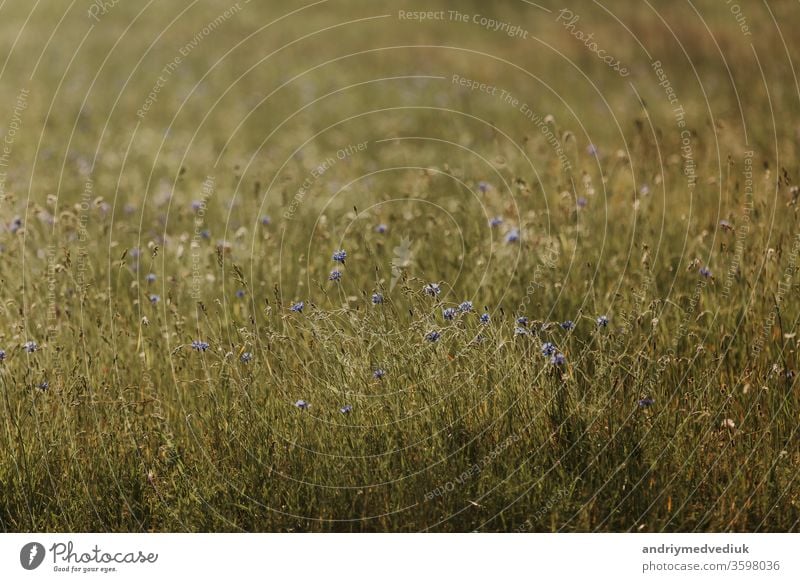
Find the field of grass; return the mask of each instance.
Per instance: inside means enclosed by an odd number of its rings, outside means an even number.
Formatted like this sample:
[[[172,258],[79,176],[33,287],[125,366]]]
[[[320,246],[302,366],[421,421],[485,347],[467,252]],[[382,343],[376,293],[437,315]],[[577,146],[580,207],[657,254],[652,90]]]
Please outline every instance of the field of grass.
[[[0,11],[0,531],[800,531],[800,391],[798,387],[800,111],[796,3],[657,2],[619,3],[485,2],[289,1],[78,2],[9,0]]]

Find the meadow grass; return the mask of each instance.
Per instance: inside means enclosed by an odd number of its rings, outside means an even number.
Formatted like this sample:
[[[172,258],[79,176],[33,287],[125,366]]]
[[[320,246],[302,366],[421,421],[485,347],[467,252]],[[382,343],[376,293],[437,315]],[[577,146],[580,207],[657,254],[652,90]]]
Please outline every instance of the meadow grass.
[[[521,26],[531,38],[509,38],[472,22],[410,22],[397,19],[397,3],[259,4],[214,2],[146,8],[122,1],[103,13],[15,2],[0,9],[3,65],[0,120],[5,131],[0,232],[0,529],[13,531],[797,531],[800,524],[798,366],[798,95],[792,67],[798,53],[785,22],[797,8],[748,6],[749,36],[723,3],[641,5],[612,15],[591,2],[576,2],[577,25],[632,71],[623,78],[556,20],[561,6],[459,2],[457,10]],[[499,88],[494,92],[457,85],[454,74]],[[652,61],[661,61],[667,83],[657,76]],[[455,8],[441,1],[425,10]]]

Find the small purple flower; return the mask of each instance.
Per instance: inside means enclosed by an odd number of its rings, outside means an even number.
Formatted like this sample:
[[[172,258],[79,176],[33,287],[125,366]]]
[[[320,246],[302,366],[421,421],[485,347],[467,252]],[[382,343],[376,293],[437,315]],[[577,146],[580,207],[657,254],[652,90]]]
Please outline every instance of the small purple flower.
[[[244,363],[247,363],[251,361],[253,357],[251,352],[245,352],[240,356],[240,360]]]
[[[211,238],[211,234],[209,230],[207,229],[205,229],[200,232],[200,235],[203,239],[208,240]]]
[[[352,412],[353,408],[351,405],[346,405],[341,408],[340,409],[340,413],[343,414],[348,414]]]
[[[526,335],[528,334],[528,330],[526,328],[522,327],[515,327],[514,331],[514,335],[517,336]]]
[[[260,223],[264,226],[268,226],[271,224],[271,220],[270,216],[261,216]]]
[[[199,340],[194,340],[191,345],[192,349],[204,352],[208,350],[209,346],[207,342]]]
[[[712,277],[712,273],[710,269],[706,266],[700,268],[699,273],[702,277],[707,278],[708,278]]]
[[[141,253],[140,249],[137,247],[135,247],[130,250],[130,255],[133,259],[137,259],[140,257]]]
[[[342,272],[339,269],[335,269],[330,272],[328,279],[331,281],[335,281],[336,282],[340,281],[342,276]]]
[[[483,313],[480,317],[480,322],[485,325],[490,323],[490,315],[487,313]]]
[[[302,313],[303,310],[305,305],[303,301],[299,301],[291,305],[290,310],[290,311],[298,313]]]
[[[20,217],[15,217],[12,222],[9,228],[11,232],[11,233],[15,233],[19,231],[22,227],[23,223]]]
[[[577,200],[577,206],[580,208],[585,208],[588,204],[588,202],[587,198],[583,197],[579,197]]]
[[[501,217],[494,217],[489,220],[489,223],[490,227],[494,228],[500,226],[503,222],[503,218]]]
[[[594,156],[598,155],[598,151],[597,147],[593,144],[589,144],[587,147],[587,153],[592,156]]]
[[[435,283],[429,283],[423,288],[423,292],[427,295],[434,297],[438,296],[441,292],[439,284]]]
[[[39,348],[37,343],[33,341],[28,341],[23,344],[23,349],[28,353],[32,353],[37,352]]]
[[[4,361],[6,358],[6,354],[5,350],[1,349],[0,350],[0,362]]]
[[[295,406],[300,409],[303,410],[308,410],[309,407],[310,409],[310,404],[304,400],[300,400],[296,401]]]
[[[451,308],[447,308],[443,309],[443,316],[445,320],[452,321],[455,317],[458,311],[454,308],[450,307]]]
[[[436,342],[440,339],[441,335],[439,332],[434,330],[435,331],[430,331],[425,337],[426,340],[431,343],[435,343]]]
[[[551,356],[550,363],[554,366],[559,367],[564,365],[566,362],[566,357],[561,352],[557,352]]]
[[[575,328],[575,323],[571,320],[566,320],[560,324],[561,328],[566,331],[569,331]]]
[[[481,193],[485,193],[487,192],[491,189],[491,185],[488,183],[484,181],[480,181],[478,185],[478,187]]]
[[[246,293],[245,292],[243,289],[238,289],[235,294],[237,298],[241,299],[244,298]]]
[[[655,399],[651,397],[647,397],[638,401],[638,406],[641,408],[646,408],[651,406],[655,403]]]
[[[463,313],[467,313],[472,311],[473,309],[473,303],[470,301],[463,301],[459,306],[458,310]]]
[[[155,305],[156,304],[160,301],[160,296],[156,294],[151,294],[149,297],[149,299],[150,303]]]
[[[528,327],[527,326],[529,322],[528,318],[525,316],[521,316],[516,319],[516,323],[520,326],[524,327]]]
[[[519,242],[520,238],[520,234],[518,229],[514,228],[506,235],[506,242],[510,244],[513,243]]]
[[[378,380],[382,379],[386,376],[387,372],[383,369],[376,369],[373,373],[373,377]]]
[[[379,234],[385,234],[388,230],[388,225],[382,223],[375,226],[375,232]]]
[[[596,322],[598,327],[604,328],[608,326],[609,320],[607,316],[603,315],[602,315],[597,318]]]
[[[46,380],[44,380],[38,384],[37,388],[42,391],[47,391],[49,388],[49,382]]]
[[[729,221],[725,220],[721,220],[719,224],[721,228],[725,231],[728,231],[733,230],[733,226]]]
[[[372,303],[375,305],[383,304],[384,300],[384,298],[382,294],[378,293],[373,293],[371,299]]]
[[[332,260],[339,263],[344,264],[347,256],[347,254],[345,250],[338,250],[334,252],[332,256]]]
[[[645,196],[649,195],[650,191],[649,185],[645,184],[643,185],[642,185],[639,191],[639,195]]]
[[[550,342],[547,342],[542,345],[541,351],[543,356],[547,357],[552,356],[556,353],[556,346]]]
[[[152,283],[155,282],[157,278],[155,274],[153,273],[149,273],[145,278],[148,283]]]
[[[201,201],[195,200],[191,202],[191,207],[194,212],[198,212],[202,207],[203,209],[204,203]]]

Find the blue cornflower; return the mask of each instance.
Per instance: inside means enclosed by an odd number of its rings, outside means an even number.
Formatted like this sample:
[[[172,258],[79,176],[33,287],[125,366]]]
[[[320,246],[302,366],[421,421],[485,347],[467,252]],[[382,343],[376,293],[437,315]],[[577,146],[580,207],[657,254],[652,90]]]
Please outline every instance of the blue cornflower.
[[[157,278],[155,274],[153,273],[149,273],[145,278],[148,283],[152,283],[156,281]]]
[[[0,362],[4,361],[6,358],[6,354],[5,350],[1,349],[0,350]]]
[[[699,270],[699,274],[705,278],[709,278],[713,275],[711,271],[706,265]]]
[[[15,217],[12,222],[10,226],[10,229],[11,233],[15,233],[21,228],[22,228],[23,223],[20,217]]]
[[[351,405],[346,405],[341,408],[340,409],[340,413],[344,414],[348,414],[352,412],[353,408]]]
[[[447,308],[443,309],[443,315],[444,319],[449,321],[454,319],[458,311],[454,308],[450,307],[451,308]]]
[[[525,335],[529,332],[528,331],[527,329],[523,327],[515,327],[514,331],[514,335],[516,336]]]
[[[333,269],[335,270],[332,270],[328,278],[331,281],[340,281],[342,276],[342,272],[337,269]]]
[[[435,283],[429,283],[423,288],[423,292],[428,295],[434,297],[438,296],[441,292],[439,284]]]
[[[650,188],[647,184],[643,184],[645,185],[642,185],[639,191],[639,194],[643,196],[647,196],[650,192]]]
[[[267,226],[271,224],[271,220],[270,216],[266,216],[266,215],[261,217],[260,221],[263,226]]]
[[[388,373],[383,369],[376,369],[373,373],[373,377],[376,379],[380,380]]]
[[[596,156],[598,154],[598,150],[596,146],[593,144],[589,144],[587,147],[587,153],[590,155]]]
[[[238,289],[235,294],[237,298],[241,299],[244,298],[246,293],[245,292],[243,289]]]
[[[459,311],[463,313],[471,312],[473,309],[473,303],[470,301],[463,301],[459,306]]]
[[[541,349],[542,355],[546,357],[553,356],[556,352],[556,347],[552,342],[547,342],[542,345]]]
[[[160,300],[160,296],[156,294],[151,294],[149,297],[149,302],[150,300],[151,304],[157,304]]]
[[[141,254],[141,250],[137,247],[135,247],[130,250],[130,256],[134,259],[138,259]]]
[[[332,256],[332,260],[339,263],[344,264],[347,256],[347,254],[345,250],[338,250],[334,252]]]
[[[303,301],[299,301],[291,305],[290,310],[290,311],[298,313],[302,312],[305,305]]]
[[[489,223],[490,227],[496,227],[500,226],[503,222],[503,218],[501,217],[494,217],[489,220]]]
[[[23,346],[24,350],[29,353],[33,353],[37,351],[39,348],[37,343],[33,341],[28,341],[23,344]]]
[[[251,352],[245,352],[240,356],[240,360],[244,363],[247,363],[251,361],[253,357]]]
[[[49,382],[45,380],[41,382],[40,382],[37,387],[41,390],[43,391],[47,391],[49,388]]]
[[[483,313],[480,317],[480,322],[483,324],[488,324],[490,321],[490,315],[487,313]]]
[[[371,299],[372,303],[376,305],[383,304],[384,300],[384,298],[382,294],[378,293],[373,293]]]
[[[491,185],[488,183],[484,181],[480,181],[478,185],[479,190],[483,193],[486,193],[490,188],[491,190]]]
[[[645,408],[649,407],[655,403],[655,399],[651,397],[647,397],[638,401],[638,406],[641,408]]]
[[[580,208],[585,208],[588,204],[588,202],[587,198],[583,197],[579,197],[577,200],[577,206]]]
[[[209,346],[210,345],[206,342],[199,340],[194,340],[191,345],[192,349],[193,349],[197,351],[204,351],[208,350]]]
[[[567,331],[571,330],[575,328],[575,323],[571,320],[567,320],[563,322],[560,325],[562,329]]]
[[[729,221],[725,220],[721,220],[719,224],[722,229],[726,231],[733,230],[733,226]]]
[[[520,239],[520,234],[518,229],[514,228],[507,234],[506,239],[505,239],[507,243],[514,243],[519,241]]]
[[[598,327],[600,327],[604,328],[608,326],[609,320],[607,316],[603,315],[602,315],[597,318],[596,322]]]
[[[551,364],[558,367],[563,366],[566,362],[566,357],[561,352],[557,352],[553,354],[550,360]]]
[[[516,319],[516,323],[520,326],[524,327],[528,327],[527,326],[529,322],[528,318],[524,316],[521,316]]]
[[[388,231],[388,227],[386,224],[380,223],[382,224],[378,224],[375,228],[375,232],[380,234],[384,234]]]
[[[207,229],[205,229],[200,232],[200,236],[204,239],[207,240],[211,238],[211,234],[209,230]]]
[[[192,201],[191,206],[192,210],[196,212],[200,210],[203,206],[203,202],[201,201],[196,200]]]
[[[296,407],[302,410],[307,410],[310,406],[310,404],[304,400],[300,399],[302,400],[298,400],[295,404]]]
[[[441,335],[438,331],[430,331],[425,337],[426,340],[432,343],[436,342],[440,339]]]

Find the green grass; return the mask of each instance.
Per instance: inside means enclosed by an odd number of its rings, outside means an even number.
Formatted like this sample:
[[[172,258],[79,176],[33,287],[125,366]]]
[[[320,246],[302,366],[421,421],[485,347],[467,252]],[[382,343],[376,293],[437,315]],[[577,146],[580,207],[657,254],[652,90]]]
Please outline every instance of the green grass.
[[[633,72],[623,79],[555,20],[560,5],[549,13],[515,1],[490,9],[478,2],[458,2],[457,10],[521,25],[532,38],[510,39],[471,23],[398,21],[395,2],[329,3],[301,10],[262,30],[262,26],[300,7],[297,3],[244,4],[219,20],[232,3],[204,1],[147,8],[121,1],[95,22],[80,8],[12,2],[1,9],[0,129],[14,125],[0,200],[0,347],[7,353],[0,365],[0,530],[15,531],[797,531],[800,526],[800,394],[797,387],[798,295],[797,139],[798,95],[791,67],[799,55],[787,23],[796,7],[747,5],[748,36],[722,2],[628,7],[613,16],[591,2],[575,3],[578,25]],[[682,128],[651,64],[660,60],[686,116]],[[452,84],[453,74],[506,89],[519,103]],[[348,251],[341,282],[328,281],[335,249]],[[554,342],[567,364],[554,367],[541,353],[543,342]],[[475,309],[447,322],[441,311],[467,300]],[[202,37],[172,72],[163,70],[198,34]],[[542,119],[550,138],[520,110],[523,102]],[[682,129],[688,130],[691,164],[682,155]],[[513,332],[521,314],[530,319],[524,335]],[[435,299],[422,292],[430,281],[442,285]],[[160,74],[163,87],[140,117]],[[211,344],[205,353],[190,348],[195,339]],[[514,227],[522,240],[505,242]]]

